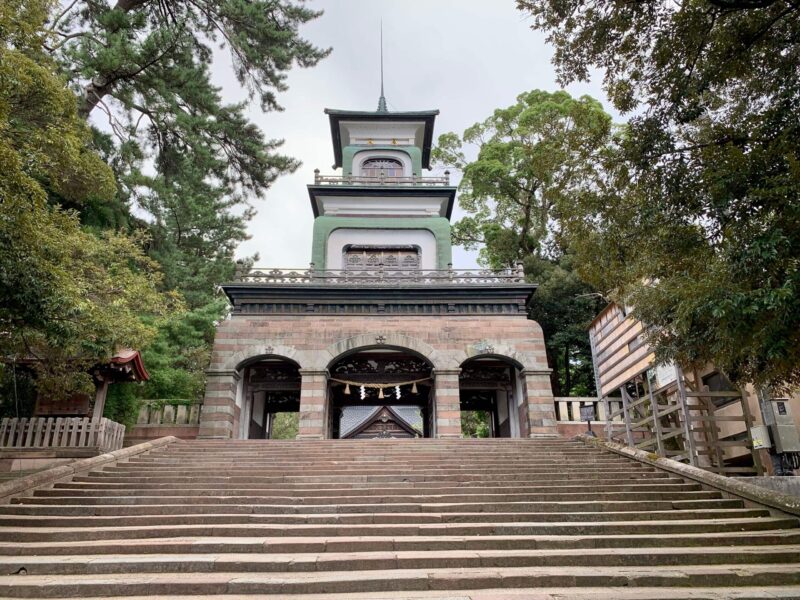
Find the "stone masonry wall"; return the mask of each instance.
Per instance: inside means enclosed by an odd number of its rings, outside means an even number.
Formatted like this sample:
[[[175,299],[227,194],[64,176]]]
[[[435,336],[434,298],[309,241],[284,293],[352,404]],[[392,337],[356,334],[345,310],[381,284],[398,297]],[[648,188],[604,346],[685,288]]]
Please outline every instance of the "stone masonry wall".
[[[434,365],[437,423],[437,435],[443,438],[460,436],[457,378],[460,365],[472,356],[487,355],[510,359],[522,370],[526,400],[521,411],[520,427],[524,437],[557,434],[543,335],[539,325],[523,315],[456,315],[452,316],[380,315],[308,315],[236,315],[219,325],[208,375],[208,382],[199,435],[203,437],[230,438],[238,435],[239,408],[236,404],[241,365],[260,356],[281,356],[295,361],[301,368],[300,438],[316,438],[324,436],[326,369],[338,356],[357,349],[381,347],[409,349],[427,358]],[[475,346],[479,341],[490,348],[489,353],[479,351]]]

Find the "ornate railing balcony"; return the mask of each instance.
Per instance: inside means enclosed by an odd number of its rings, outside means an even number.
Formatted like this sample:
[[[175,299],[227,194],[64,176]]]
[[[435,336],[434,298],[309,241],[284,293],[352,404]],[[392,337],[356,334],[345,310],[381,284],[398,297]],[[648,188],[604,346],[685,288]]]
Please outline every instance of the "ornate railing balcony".
[[[445,171],[444,176],[433,176],[429,177],[415,176],[390,176],[386,175],[372,176],[362,176],[346,175],[342,176],[326,175],[321,175],[319,169],[315,169],[314,184],[317,185],[325,184],[346,186],[351,185],[388,186],[414,186],[418,187],[441,186],[450,186],[449,171]]]
[[[481,269],[467,270],[456,270],[451,268],[439,270],[401,269],[378,265],[375,269],[321,270],[315,269],[313,263],[309,269],[267,269],[254,267],[249,270],[239,270],[236,275],[236,281],[248,283],[282,284],[357,285],[394,286],[419,285],[480,285],[525,283],[524,272],[520,262],[516,267],[498,270]]]

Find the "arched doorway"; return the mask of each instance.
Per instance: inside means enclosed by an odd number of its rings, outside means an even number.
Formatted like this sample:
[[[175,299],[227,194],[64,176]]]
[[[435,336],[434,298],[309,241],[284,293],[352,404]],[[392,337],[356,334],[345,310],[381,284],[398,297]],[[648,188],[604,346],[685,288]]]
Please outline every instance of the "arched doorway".
[[[462,436],[467,437],[520,437],[519,414],[519,407],[523,392],[519,376],[519,367],[510,360],[502,357],[483,356],[467,360],[462,364],[459,379],[459,395],[462,420]]]
[[[359,350],[337,359],[329,366],[329,384],[328,437],[336,439],[361,438],[408,438],[432,436],[434,419],[432,408],[432,364],[426,359],[406,349],[379,347]]]
[[[245,439],[293,439],[297,436],[300,402],[301,379],[298,365],[293,361],[279,357],[263,357],[249,362],[242,369],[243,380],[242,389],[242,424],[241,437]]]

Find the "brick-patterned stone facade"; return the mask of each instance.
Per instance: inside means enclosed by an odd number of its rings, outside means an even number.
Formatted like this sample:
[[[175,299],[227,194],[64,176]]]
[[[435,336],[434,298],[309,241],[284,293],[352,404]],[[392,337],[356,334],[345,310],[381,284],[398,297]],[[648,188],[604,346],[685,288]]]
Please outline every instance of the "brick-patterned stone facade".
[[[327,368],[340,357],[356,350],[380,347],[409,350],[426,358],[433,365],[434,385],[435,437],[457,437],[461,435],[458,376],[462,364],[470,358],[485,355],[506,359],[517,367],[522,398],[519,407],[519,430],[523,437],[554,436],[557,432],[543,336],[540,326],[524,314],[422,315],[409,314],[387,315],[304,314],[235,314],[219,325],[208,375],[208,382],[199,435],[208,438],[237,438],[243,435],[239,420],[241,409],[241,371],[244,364],[258,357],[284,357],[299,364],[301,377],[300,423],[299,437],[309,439],[326,437],[327,386]]]

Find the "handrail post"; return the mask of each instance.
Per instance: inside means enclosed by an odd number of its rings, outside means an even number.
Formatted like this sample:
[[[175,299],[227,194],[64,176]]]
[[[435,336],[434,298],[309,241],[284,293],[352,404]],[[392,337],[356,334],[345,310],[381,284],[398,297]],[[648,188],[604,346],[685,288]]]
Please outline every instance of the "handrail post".
[[[680,366],[676,364],[675,369],[677,381],[679,401],[680,401],[684,420],[684,426],[686,441],[687,452],[690,465],[697,466],[697,461],[695,443],[693,432],[692,418],[689,410],[682,370]]]
[[[524,282],[525,277],[524,266],[523,261],[516,261],[516,282]]]
[[[663,457],[666,457],[665,447],[663,441],[663,437],[658,407],[658,402],[653,393],[652,388],[652,381],[648,372],[645,375],[647,381],[648,395],[651,407],[651,411],[653,419],[653,426],[655,434],[658,454]]]
[[[627,439],[629,447],[635,447],[634,437],[631,425],[629,402],[629,396],[626,389],[622,386],[620,388],[623,405],[623,413]]]

